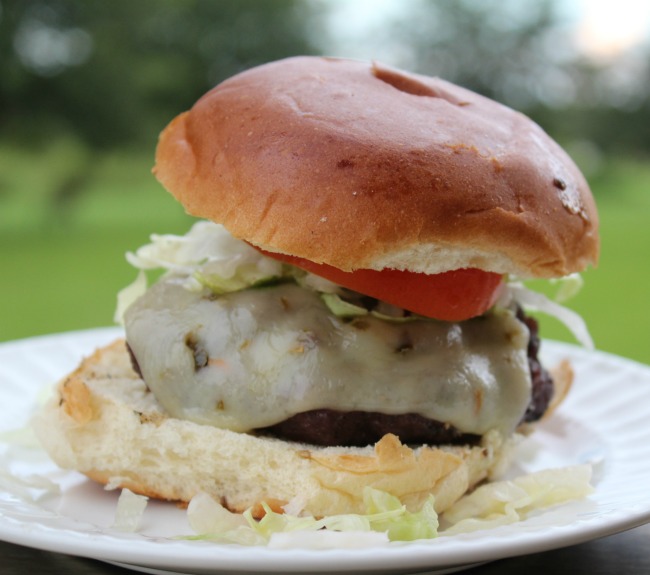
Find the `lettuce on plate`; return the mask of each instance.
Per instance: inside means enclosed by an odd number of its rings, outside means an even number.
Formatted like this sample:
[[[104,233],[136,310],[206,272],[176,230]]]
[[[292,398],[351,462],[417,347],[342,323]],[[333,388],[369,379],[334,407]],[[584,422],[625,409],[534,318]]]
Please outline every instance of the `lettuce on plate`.
[[[250,509],[240,515],[229,511],[205,493],[192,498],[188,508],[189,524],[198,535],[189,537],[195,539],[246,544],[266,544],[277,547],[294,546],[340,546],[344,539],[330,533],[355,533],[354,546],[389,542],[433,538],[437,536],[438,518],[433,506],[433,497],[429,498],[420,511],[414,513],[408,511],[398,498],[367,486],[364,491],[365,513],[335,515],[318,519],[312,516],[293,515],[275,512],[267,505],[263,504],[265,515],[260,521],[254,519]]]
[[[263,503],[265,514],[261,520],[254,519],[250,509],[243,514],[232,513],[206,494],[199,494],[191,500],[187,511],[190,525],[197,535],[188,537],[192,539],[276,547],[295,547],[320,548],[375,545],[395,541],[430,540],[441,535],[453,535],[501,526],[524,520],[530,513],[574,500],[582,499],[594,491],[590,483],[592,472],[591,466],[586,464],[563,468],[542,470],[513,479],[488,483],[462,498],[442,515],[442,530],[431,495],[419,512],[411,512],[394,496],[367,486],[364,491],[365,513],[336,515],[319,519],[309,515],[276,512]]]

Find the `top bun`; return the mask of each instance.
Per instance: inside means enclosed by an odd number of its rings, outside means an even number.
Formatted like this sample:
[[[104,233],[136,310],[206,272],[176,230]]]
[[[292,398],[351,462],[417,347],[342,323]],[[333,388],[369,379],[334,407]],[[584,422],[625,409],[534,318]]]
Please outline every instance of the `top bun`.
[[[395,268],[428,273],[471,267],[526,277],[559,277],[596,263],[599,248],[597,212],[589,187],[573,161],[537,124],[518,112],[472,92],[439,79],[408,73],[375,63],[315,57],[296,57],[256,67],[226,80],[202,97],[191,110],[175,118],[160,136],[154,171],[159,181],[194,215],[221,223],[234,235],[267,250],[298,256],[346,270]]]

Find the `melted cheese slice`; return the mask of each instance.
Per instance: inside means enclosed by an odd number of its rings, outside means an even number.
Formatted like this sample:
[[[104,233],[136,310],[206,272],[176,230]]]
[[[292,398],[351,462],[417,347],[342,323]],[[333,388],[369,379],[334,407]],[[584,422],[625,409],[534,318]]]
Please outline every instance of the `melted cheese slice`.
[[[127,337],[147,384],[158,400],[175,417],[243,432],[276,424],[298,413],[323,408],[347,411],[359,410],[396,414],[413,413],[454,426],[465,433],[483,434],[494,428],[508,435],[520,421],[531,398],[531,383],[527,356],[528,330],[509,309],[496,309],[484,316],[460,323],[419,320],[400,322],[383,320],[370,315],[346,320],[332,314],[318,293],[292,284],[245,290],[216,297],[190,291],[171,281],[162,281],[152,287],[126,311],[125,322]]]

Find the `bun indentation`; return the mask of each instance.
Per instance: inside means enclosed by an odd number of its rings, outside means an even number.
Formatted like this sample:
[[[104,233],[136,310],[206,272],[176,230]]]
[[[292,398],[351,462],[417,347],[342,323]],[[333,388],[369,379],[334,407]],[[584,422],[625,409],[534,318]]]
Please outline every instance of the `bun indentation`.
[[[428,84],[424,83],[421,79],[398,70],[383,66],[374,62],[371,69],[373,75],[378,79],[392,86],[398,90],[411,95],[436,98],[445,100],[455,105],[467,105],[469,102],[462,102],[449,93],[439,88],[435,88]]]

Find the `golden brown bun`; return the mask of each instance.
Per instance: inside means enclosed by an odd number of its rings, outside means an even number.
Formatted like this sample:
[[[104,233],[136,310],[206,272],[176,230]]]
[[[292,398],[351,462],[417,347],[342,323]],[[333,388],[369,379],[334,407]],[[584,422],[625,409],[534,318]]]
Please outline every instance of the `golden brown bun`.
[[[475,484],[485,479],[503,460],[506,443],[495,433],[489,433],[478,447],[411,448],[401,444],[395,435],[386,435],[376,445],[363,448],[326,448],[223,430],[169,417],[131,367],[123,340],[118,340],[84,360],[78,369],[60,382],[55,394],[34,421],[34,427],[41,442],[55,462],[63,468],[76,470],[99,482],[126,488],[154,498],[187,502],[198,492],[207,492],[232,510],[240,511],[266,500],[275,508],[297,498],[304,503],[305,510],[317,516],[362,512],[362,492],[367,484],[396,495],[411,509],[419,509],[430,493],[434,493],[436,510],[441,513]]]
[[[301,56],[257,67],[225,81],[200,99],[190,111],[180,115],[162,133],[157,151],[155,175],[191,214],[222,223],[234,235],[268,250],[295,255],[343,269],[390,267],[432,273],[469,266],[527,277],[563,276],[596,262],[599,249],[597,212],[588,185],[568,155],[535,123],[515,111],[448,82],[364,62]]]

